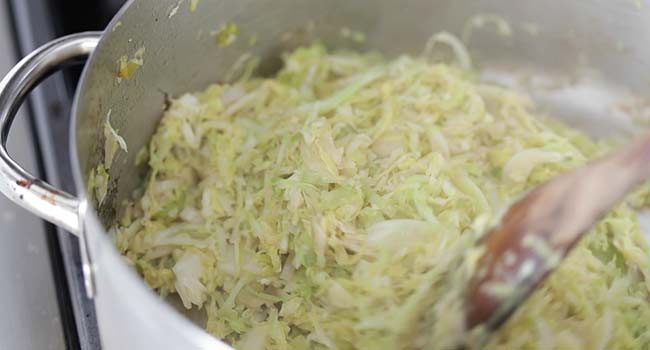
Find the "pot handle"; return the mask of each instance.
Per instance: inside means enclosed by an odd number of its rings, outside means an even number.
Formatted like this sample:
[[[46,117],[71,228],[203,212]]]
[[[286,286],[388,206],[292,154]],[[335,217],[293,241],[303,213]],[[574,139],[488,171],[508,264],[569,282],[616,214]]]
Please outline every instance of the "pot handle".
[[[24,58],[12,68],[0,82],[0,191],[12,201],[42,218],[78,236],[81,234],[80,205],[79,199],[72,195],[60,190],[30,174],[12,159],[7,152],[6,145],[11,125],[20,106],[29,92],[45,78],[65,65],[75,59],[89,56],[95,49],[101,37],[101,32],[88,32],[71,35],[57,39],[39,48]]]

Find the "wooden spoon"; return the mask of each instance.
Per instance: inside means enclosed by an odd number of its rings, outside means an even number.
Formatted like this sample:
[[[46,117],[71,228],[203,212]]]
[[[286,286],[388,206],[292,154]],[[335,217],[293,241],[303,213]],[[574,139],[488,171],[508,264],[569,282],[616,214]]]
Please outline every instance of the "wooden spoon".
[[[466,296],[466,322],[469,330],[482,325],[489,332],[494,331],[503,324],[516,309],[560,262],[590,228],[631,190],[650,177],[650,135],[647,135],[607,157],[555,178],[533,190],[509,208],[499,224],[482,238],[485,250],[469,283]]]

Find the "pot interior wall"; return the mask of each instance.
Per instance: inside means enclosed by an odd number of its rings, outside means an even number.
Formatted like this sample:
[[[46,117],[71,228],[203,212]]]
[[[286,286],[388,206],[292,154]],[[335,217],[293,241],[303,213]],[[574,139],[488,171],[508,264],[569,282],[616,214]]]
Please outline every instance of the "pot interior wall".
[[[270,75],[281,66],[281,53],[317,39],[332,48],[375,49],[390,57],[404,53],[418,54],[431,34],[445,30],[465,38],[476,66],[484,72],[483,78],[527,89],[533,87],[535,97],[546,110],[597,135],[627,132],[630,128],[629,118],[616,112],[616,106],[631,101],[634,95],[647,93],[650,74],[650,49],[644,42],[650,32],[650,12],[638,8],[633,0],[519,1],[497,0],[474,1],[454,0],[404,1],[314,0],[241,0],[237,1],[201,0],[195,12],[189,12],[188,1],[168,0],[140,0],[131,2],[106,31],[104,40],[88,64],[78,95],[77,122],[77,153],[84,178],[103,161],[104,147],[103,124],[110,110],[112,124],[127,141],[129,153],[119,152],[110,171],[109,193],[104,203],[97,209],[104,223],[109,224],[116,215],[121,201],[129,197],[143,180],[144,169],[135,167],[135,157],[154,132],[165,105],[165,99],[201,89],[211,83],[223,80],[235,62],[245,53],[262,58],[257,74]],[[131,78],[117,82],[118,61],[124,54],[131,58],[141,47],[145,47],[144,64]],[[227,23],[236,24],[240,30],[237,40],[227,48],[218,48],[213,33]],[[340,35],[342,28],[363,32],[367,39],[362,45]],[[642,106],[642,100],[635,100],[634,106]],[[256,38],[256,44],[250,45],[252,36]]]

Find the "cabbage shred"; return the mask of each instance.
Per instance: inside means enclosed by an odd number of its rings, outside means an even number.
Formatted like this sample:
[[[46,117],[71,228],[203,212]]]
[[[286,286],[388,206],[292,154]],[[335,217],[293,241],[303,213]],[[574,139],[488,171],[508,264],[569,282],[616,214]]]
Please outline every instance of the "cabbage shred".
[[[113,233],[118,248],[152,288],[164,296],[177,294],[185,307],[204,311],[206,331],[243,349],[435,349],[453,345],[463,334],[459,281],[471,271],[471,262],[476,260],[475,233],[494,220],[517,196],[554,176],[605,153],[610,148],[562,125],[534,114],[529,98],[501,87],[479,83],[470,70],[406,55],[389,61],[374,53],[329,52],[317,43],[286,55],[285,65],[276,77],[213,85],[202,92],[186,94],[173,101],[147,149],[150,170],[140,198],[127,204]],[[647,349],[650,345],[650,256],[631,205],[645,205],[648,191],[636,194],[607,215],[491,341],[486,349]]]

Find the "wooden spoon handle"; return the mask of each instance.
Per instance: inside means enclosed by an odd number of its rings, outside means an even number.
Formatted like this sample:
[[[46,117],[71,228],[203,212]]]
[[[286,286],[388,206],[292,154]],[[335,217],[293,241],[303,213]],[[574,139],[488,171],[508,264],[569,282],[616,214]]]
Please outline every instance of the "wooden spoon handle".
[[[477,265],[477,269],[468,286],[466,297],[466,320],[469,330],[482,324],[490,331],[498,328],[561,261],[584,233],[588,230],[632,189],[650,176],[650,134],[642,138],[607,157],[553,179],[530,192],[510,208],[502,219],[500,225],[492,229],[482,240],[486,250]]]

